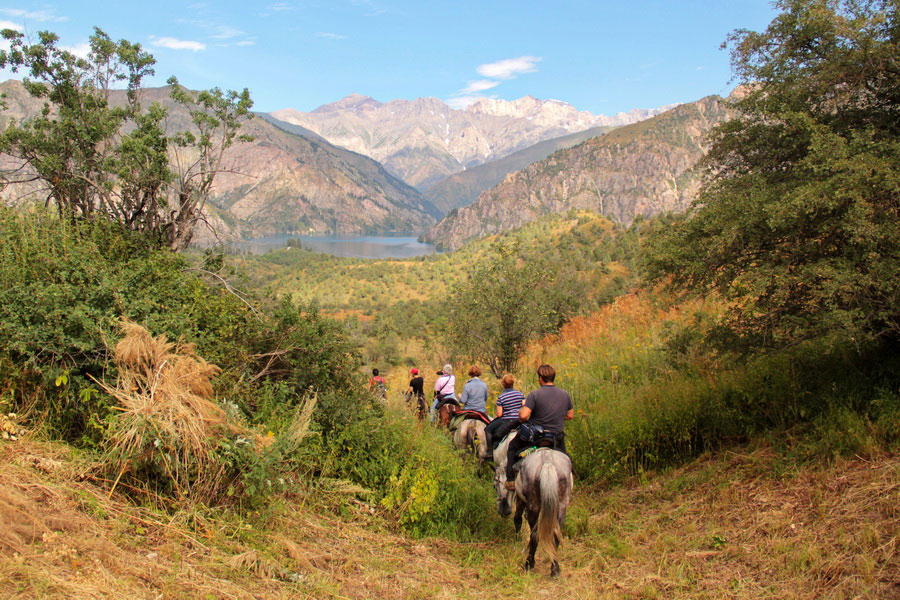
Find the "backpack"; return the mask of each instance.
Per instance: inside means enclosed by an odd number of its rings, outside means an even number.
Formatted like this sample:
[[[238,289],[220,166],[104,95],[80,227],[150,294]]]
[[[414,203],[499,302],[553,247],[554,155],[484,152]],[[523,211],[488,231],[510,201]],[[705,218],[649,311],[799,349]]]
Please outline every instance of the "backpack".
[[[386,388],[385,383],[383,378],[379,376],[379,377],[373,379],[374,385],[375,383],[375,388],[380,396],[383,398],[386,398]]]

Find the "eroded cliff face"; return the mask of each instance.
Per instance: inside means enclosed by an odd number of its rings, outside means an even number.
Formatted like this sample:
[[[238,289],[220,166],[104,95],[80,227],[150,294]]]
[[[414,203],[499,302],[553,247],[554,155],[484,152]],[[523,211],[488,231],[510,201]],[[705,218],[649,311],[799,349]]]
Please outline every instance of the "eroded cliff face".
[[[275,118],[313,130],[333,144],[368,156],[382,163],[389,172],[422,190],[427,189],[442,178],[470,167],[498,159],[543,141],[601,125],[620,125],[637,121],[669,108],[633,111],[610,117],[577,110],[564,102],[527,97],[514,101],[484,99],[462,110],[454,109],[436,98],[421,98],[414,100],[395,100],[385,103],[361,95],[351,95],[337,102],[323,106],[309,113],[288,109],[272,112]]]
[[[513,229],[549,213],[562,213],[574,208],[592,210],[627,225],[639,215],[646,216],[685,209],[697,194],[701,179],[695,166],[708,150],[705,138],[712,128],[733,116],[727,101],[712,95],[695,103],[685,104],[648,120],[618,129],[556,153],[520,171],[510,174],[497,186],[480,194],[475,203],[452,212],[425,235],[424,239],[450,249],[457,249],[468,240]]]
[[[422,231],[435,222],[439,212],[413,188],[388,173],[381,165],[367,157],[336,147],[317,137],[258,116],[244,124],[241,133],[252,136],[254,141],[237,143],[226,151],[221,172],[216,178],[212,195],[203,220],[196,230],[195,240],[206,243],[219,239],[260,236],[290,231],[309,233],[353,233],[399,231]],[[29,96],[17,80],[0,84],[0,88],[10,99],[7,111],[0,111],[3,125],[11,118],[26,119],[40,110],[41,104]],[[143,103],[159,102],[170,109],[168,124],[173,132],[188,127],[188,116],[170,102],[167,87],[144,90]],[[44,201],[39,184],[10,185],[2,191],[3,200],[10,203]],[[15,164],[9,157],[0,156],[0,168]]]

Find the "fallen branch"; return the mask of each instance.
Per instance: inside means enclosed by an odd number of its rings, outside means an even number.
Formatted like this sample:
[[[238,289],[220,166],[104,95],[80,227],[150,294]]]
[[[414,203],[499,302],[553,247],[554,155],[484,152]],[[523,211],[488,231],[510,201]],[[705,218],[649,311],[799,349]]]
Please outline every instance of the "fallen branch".
[[[243,303],[259,318],[261,318],[259,311],[247,300],[243,296],[243,295],[233,288],[229,282],[217,273],[204,269],[196,267],[191,267],[183,270],[185,272],[199,272],[213,277],[221,282],[227,291],[236,297]]]

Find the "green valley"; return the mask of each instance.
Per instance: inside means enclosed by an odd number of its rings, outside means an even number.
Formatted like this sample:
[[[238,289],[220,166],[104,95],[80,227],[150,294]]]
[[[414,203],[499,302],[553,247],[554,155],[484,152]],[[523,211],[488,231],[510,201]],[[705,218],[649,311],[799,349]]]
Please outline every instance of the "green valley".
[[[602,117],[556,100],[503,100],[498,91],[559,62],[558,55],[511,57],[480,65],[448,104],[436,98],[380,102],[358,93],[306,113],[290,109],[252,116],[250,91],[150,87],[158,60],[141,45],[93,31],[86,50],[4,20],[0,65],[25,79],[3,83],[0,123],[0,598],[403,599],[900,599],[900,21],[896,1],[778,0],[766,29],[736,29],[726,41],[738,87],[731,95]],[[401,35],[422,8],[403,4],[403,15],[370,2],[331,7],[349,35],[331,26],[322,8],[278,3],[242,13],[245,30],[278,20],[312,48],[300,61],[361,60],[362,34],[355,22],[420,55],[418,78],[438,78],[451,66],[427,64],[425,31]],[[413,404],[410,378],[421,374],[427,405],[447,367],[475,394],[487,388],[486,416],[514,413],[521,426],[521,471],[507,482],[502,453],[476,454],[488,419],[474,414],[471,450]],[[298,237],[263,255],[244,254],[228,243],[191,247],[207,224],[232,234],[423,231],[446,252],[406,259],[356,259],[311,252]],[[229,26],[204,5],[186,7],[178,25],[206,32],[205,42],[146,34],[161,60],[192,52],[185,76],[200,81],[204,52],[233,57],[264,44],[268,61],[227,63],[237,73],[263,77],[292,46]],[[508,516],[507,501],[551,508],[549,521]],[[2,9],[4,17],[68,23],[50,10]],[[535,563],[524,554],[532,528],[550,539]],[[441,26],[451,31],[473,19],[462,4]],[[701,78],[704,68],[686,62],[672,77]],[[559,24],[554,10],[533,21],[545,33]],[[537,12],[521,7],[509,25],[532,22]],[[512,378],[525,399],[499,395]],[[457,206],[476,189],[492,184],[470,206]],[[355,152],[382,152],[385,165]]]

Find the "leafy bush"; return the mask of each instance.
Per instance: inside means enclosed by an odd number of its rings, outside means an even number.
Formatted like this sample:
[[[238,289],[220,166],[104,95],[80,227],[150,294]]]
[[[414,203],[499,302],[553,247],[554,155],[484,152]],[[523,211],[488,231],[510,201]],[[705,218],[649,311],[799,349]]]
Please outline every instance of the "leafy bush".
[[[484,538],[496,535],[502,523],[493,508],[495,498],[493,489],[479,474],[475,462],[457,460],[449,437],[431,427],[420,425],[410,414],[388,409],[383,414],[371,413],[347,427],[331,447],[329,465],[326,472],[352,481],[373,491],[380,506],[409,533],[419,536],[444,535],[462,539]]]
[[[87,445],[100,442],[110,413],[110,396],[101,390],[96,380],[115,381],[117,372],[108,352],[118,338],[118,319],[126,316],[156,334],[195,344],[196,353],[223,370],[214,382],[216,395],[238,406],[252,424],[261,424],[290,412],[310,390],[328,395],[328,390],[352,390],[362,386],[355,373],[356,353],[339,324],[287,302],[270,306],[237,297],[217,285],[218,279],[203,280],[203,272],[216,268],[212,260],[200,270],[189,257],[158,249],[146,238],[100,220],[68,220],[40,211],[28,215],[0,209],[0,355],[0,385],[11,393],[16,413],[29,413],[33,423],[42,423],[50,435]],[[323,422],[323,430],[333,426]]]

